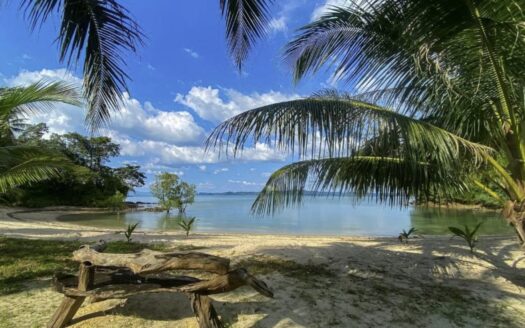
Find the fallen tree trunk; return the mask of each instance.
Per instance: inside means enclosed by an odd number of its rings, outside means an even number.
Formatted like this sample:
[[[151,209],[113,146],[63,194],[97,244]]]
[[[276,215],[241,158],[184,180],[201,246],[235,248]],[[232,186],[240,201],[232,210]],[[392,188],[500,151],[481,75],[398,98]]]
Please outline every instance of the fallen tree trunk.
[[[139,253],[129,254],[109,254],[101,253],[92,248],[84,247],[73,253],[73,259],[80,262],[90,261],[94,266],[111,267],[125,267],[130,269],[133,273],[140,274],[150,274],[170,270],[200,270],[213,273],[224,274],[228,272],[229,268],[229,260],[224,258],[197,252],[189,253],[166,253],[145,249]]]
[[[118,280],[111,277],[102,280],[104,281],[94,285],[91,290],[84,291],[73,287],[71,277],[66,276],[61,279],[55,279],[55,290],[71,297],[86,297],[90,296],[97,300],[116,298],[126,298],[133,294],[167,292],[172,292],[193,293],[203,295],[209,295],[222,293],[232,291],[242,286],[246,285],[250,286],[263,295],[269,297],[273,297],[273,293],[264,282],[252,276],[244,269],[237,269],[213,278],[209,280],[200,280],[196,278],[186,276],[161,278],[159,277],[149,278],[136,275],[130,273],[125,279],[122,275]]]
[[[110,254],[102,253],[106,247],[105,241],[101,241],[94,245],[83,246],[73,253],[73,259],[81,263],[78,276],[67,274],[56,274],[54,280],[55,290],[64,294],[64,300],[53,316],[48,324],[48,328],[61,328],[67,326],[87,296],[93,301],[120,298],[127,298],[133,295],[147,293],[178,292],[187,294],[190,298],[192,309],[199,323],[199,328],[219,328],[223,327],[208,295],[229,292],[247,284],[263,295],[269,297],[273,297],[273,293],[264,282],[249,274],[246,270],[241,268],[229,272],[229,260],[224,258],[200,253],[166,253],[148,250],[133,254]],[[168,270],[200,270],[220,274],[208,280],[201,280],[197,278],[186,276],[159,276],[158,274]]]

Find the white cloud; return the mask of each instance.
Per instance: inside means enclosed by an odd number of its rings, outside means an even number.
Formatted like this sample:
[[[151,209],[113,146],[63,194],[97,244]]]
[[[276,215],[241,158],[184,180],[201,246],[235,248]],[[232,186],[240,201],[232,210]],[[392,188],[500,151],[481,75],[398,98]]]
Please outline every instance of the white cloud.
[[[206,152],[202,144],[206,131],[194,121],[192,114],[187,111],[169,111],[156,108],[149,102],[141,102],[124,93],[120,111],[113,115],[110,125],[100,132],[112,138],[114,142],[121,145],[121,161],[133,161],[151,172],[162,171],[172,171],[174,165],[187,164],[199,164],[199,170],[203,171],[207,169],[205,164],[225,162],[232,160],[214,151]],[[202,98],[202,107],[196,107],[206,116],[207,111],[203,111],[206,101],[215,102],[224,108],[224,115],[229,116],[242,111],[241,108],[255,107],[267,103],[285,100],[289,97],[276,92],[261,94],[245,95],[234,90],[227,90],[228,101],[223,101],[220,97],[217,89],[195,87],[193,90],[215,93],[215,98]],[[33,115],[29,118],[29,123],[46,123],[49,127],[51,133],[60,133],[75,132],[87,134],[84,124],[85,110],[69,105],[57,104],[51,111],[42,115]],[[63,69],[52,70],[44,69],[35,72],[23,71],[15,77],[3,79],[4,84],[9,86],[20,85],[26,85],[43,79],[50,80],[61,79],[80,86],[82,80]],[[254,146],[248,147],[236,157],[238,161],[281,161],[286,159],[286,155],[274,149],[263,143],[258,143]],[[201,98],[190,92],[184,100],[191,104]]]
[[[136,99],[131,98],[127,93],[124,93],[121,107],[119,111],[113,115],[110,128],[125,134],[132,135],[136,138],[182,144],[200,144],[204,137],[204,130],[194,120],[192,115],[186,111],[165,111],[157,109],[149,102],[142,104]]]
[[[241,184],[247,186],[261,186],[265,184],[260,183],[252,182],[244,180],[228,180],[229,183],[237,184]]]
[[[184,51],[192,57],[196,59],[200,57],[200,55],[196,52],[189,48],[183,48]]]
[[[22,55],[22,59],[25,60],[31,60],[32,58],[31,56],[25,53],[23,54]]]
[[[149,102],[142,103],[136,99],[132,98],[125,92],[122,98],[122,103],[118,112],[114,114],[106,132],[116,134],[132,135],[136,139],[141,139],[174,143],[181,145],[201,144],[205,134],[205,130],[195,122],[192,115],[186,111],[168,111],[157,109]],[[51,111],[44,114],[32,115],[29,119],[30,123],[45,122],[49,127],[51,133],[64,133],[73,131],[82,133],[86,132],[84,121],[85,111],[77,107],[63,104],[56,104]],[[16,76],[5,81],[9,86],[26,85],[42,80],[62,80],[76,85],[80,88],[82,82],[80,78],[74,76],[68,71],[64,69],[50,70],[44,69],[40,71],[23,71]]]
[[[227,168],[219,168],[221,169],[217,169],[212,173],[216,175],[217,174],[224,172],[228,172],[230,170]]]
[[[296,94],[289,95],[274,91],[270,91],[265,93],[254,93],[247,95],[233,89],[223,89],[227,100],[225,100],[221,97],[219,89],[212,88],[211,86],[205,87],[195,86],[185,95],[177,94],[175,101],[184,105],[192,109],[203,119],[214,122],[220,122],[248,110],[270,104],[300,98],[300,96]]]
[[[147,67],[148,69],[154,71],[152,70],[156,70],[156,68],[152,65],[149,63],[148,62]]]
[[[272,172],[264,172],[260,174],[262,175],[262,176],[266,178],[269,178],[272,174]]]
[[[270,21],[268,26],[271,33],[283,32],[287,31],[287,20],[286,16],[281,16],[278,18],[274,18]]]
[[[145,140],[135,141],[126,136],[121,136],[114,134],[108,135],[116,142],[121,145],[121,155],[138,159],[142,162],[150,162],[159,165],[198,164],[208,164],[224,162],[228,161],[229,159],[219,155],[218,152],[206,152],[204,148],[200,146],[181,146],[160,141]],[[241,161],[283,161],[286,157],[286,155],[275,150],[264,144],[258,144],[254,147],[246,148],[243,153],[236,158]],[[215,170],[214,174],[220,173]]]
[[[316,7],[312,13],[311,17],[311,21],[315,21],[335,7],[343,7],[352,3],[352,1],[348,0],[324,0],[326,1],[322,4]]]

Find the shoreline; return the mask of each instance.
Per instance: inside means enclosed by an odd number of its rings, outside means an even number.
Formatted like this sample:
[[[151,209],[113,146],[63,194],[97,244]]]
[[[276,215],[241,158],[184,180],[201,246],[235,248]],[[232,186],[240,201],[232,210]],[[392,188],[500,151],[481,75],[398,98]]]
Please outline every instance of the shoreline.
[[[52,230],[56,230],[57,238],[64,238],[59,231],[65,230],[74,231],[81,235],[86,234],[92,235],[99,234],[119,234],[123,232],[123,228],[107,228],[71,223],[58,219],[67,215],[97,213],[107,213],[108,209],[102,209],[83,207],[60,206],[56,207],[36,208],[0,207],[0,235],[5,235],[12,231],[19,229],[24,229],[29,226],[35,230],[42,229],[44,235],[49,236]],[[325,234],[298,234],[275,232],[230,231],[229,231],[195,231],[190,234],[193,236],[248,236],[289,238],[314,239],[331,239],[352,241],[381,240],[397,240],[398,235],[347,235]],[[135,234],[154,236],[176,237],[182,234],[180,230],[151,230],[138,228],[135,232]],[[414,239],[437,239],[450,238],[450,234],[442,235],[416,234]],[[479,235],[485,238],[506,239],[513,237],[511,234],[502,234],[498,235]],[[17,236],[23,236],[23,234],[17,234]],[[30,236],[35,237],[34,232]],[[138,211],[136,209],[128,211]]]

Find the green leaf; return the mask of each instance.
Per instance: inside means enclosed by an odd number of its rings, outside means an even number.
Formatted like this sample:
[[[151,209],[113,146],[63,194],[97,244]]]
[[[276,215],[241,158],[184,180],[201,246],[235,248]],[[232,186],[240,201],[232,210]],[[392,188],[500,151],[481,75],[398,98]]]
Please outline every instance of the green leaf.
[[[241,152],[246,144],[261,142],[273,145],[283,151],[297,152],[301,157],[336,157],[349,156],[360,151],[365,143],[373,140],[377,148],[394,148],[402,159],[414,161],[425,161],[431,158],[444,164],[457,162],[459,156],[466,153],[474,160],[481,160],[484,154],[492,152],[489,147],[469,141],[434,125],[399,113],[390,109],[354,99],[350,95],[331,92],[326,92],[309,98],[278,103],[246,111],[220,124],[210,135],[207,141],[207,147],[217,147],[224,150],[227,155],[231,148],[234,156]]]
[[[252,212],[261,214],[274,212],[284,207],[300,203],[307,188],[314,191],[325,191],[337,193],[353,192],[356,200],[368,195],[378,201],[394,205],[408,205],[413,197],[425,199],[433,191],[449,192],[462,190],[463,185],[452,177],[456,172],[447,171],[442,168],[426,163],[415,164],[398,158],[387,158],[364,156],[356,156],[345,158],[334,158],[302,161],[288,165],[273,173],[252,206]]]
[[[138,44],[142,42],[143,35],[138,25],[130,16],[127,10],[115,0],[24,0],[21,5],[34,28],[49,20],[53,11],[61,12],[61,24],[58,39],[61,62],[66,62],[72,67],[83,57],[83,92],[87,101],[88,113],[86,120],[93,129],[108,121],[112,112],[119,110],[120,100],[123,92],[127,91],[127,84],[128,76],[124,69],[125,63],[123,52],[135,52]]]
[[[250,50],[258,39],[262,38],[266,33],[269,21],[269,6],[274,0],[220,0],[220,4],[223,15],[226,21],[226,35],[230,52],[237,66],[240,70],[247,57]]]
[[[462,230],[456,227],[448,227],[448,228],[454,235],[464,238],[468,237],[467,236],[467,234]]]

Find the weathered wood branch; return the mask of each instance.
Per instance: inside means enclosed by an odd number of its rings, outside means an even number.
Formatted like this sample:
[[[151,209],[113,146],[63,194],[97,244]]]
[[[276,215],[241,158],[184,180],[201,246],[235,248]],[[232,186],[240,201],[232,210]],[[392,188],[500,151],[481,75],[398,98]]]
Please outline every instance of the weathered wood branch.
[[[224,326],[219,318],[217,313],[212,304],[211,300],[208,296],[195,294],[190,295],[191,306],[192,310],[196,317],[200,328],[223,328]]]
[[[48,323],[47,328],[64,328],[72,319],[82,304],[86,296],[73,296],[65,295],[63,300]],[[80,264],[77,290],[84,293],[92,288],[94,279],[94,267],[89,263],[84,262]]]
[[[211,300],[207,295],[229,292],[245,285],[249,285],[264,296],[273,297],[273,293],[265,283],[251,275],[244,269],[229,270],[229,260],[224,258],[200,253],[165,253],[145,249],[139,253],[131,254],[103,254],[107,244],[102,240],[94,245],[85,245],[73,253],[73,259],[81,263],[78,276],[67,274],[57,274],[54,278],[55,289],[64,294],[64,300],[53,316],[48,325],[49,328],[61,328],[67,326],[87,296],[96,301],[118,298],[127,298],[132,295],[145,293],[178,292],[185,293],[190,297],[192,309],[199,323],[199,328],[222,328],[223,326],[212,304]],[[185,276],[161,276],[157,274],[168,270],[200,270],[220,274],[211,279],[206,280]]]
[[[204,295],[217,294],[231,291],[245,285],[248,285],[252,287],[261,294],[271,298],[273,297],[273,293],[264,282],[249,274],[246,270],[241,268],[228,272],[228,274],[219,276],[209,280],[205,280],[177,288],[178,291],[189,293],[194,293]]]
[[[110,276],[102,279],[98,278],[101,282],[96,283],[90,291],[83,291],[73,287],[75,282],[70,276],[58,277],[55,280],[55,289],[67,296],[74,297],[85,297],[90,296],[97,300],[116,298],[126,298],[133,294],[167,292],[172,292],[193,293],[203,295],[208,295],[222,293],[231,291],[245,285],[249,285],[264,296],[273,297],[273,293],[264,282],[252,276],[244,269],[236,269],[224,275],[217,276],[209,280],[200,280],[196,278],[184,276],[174,277],[155,277],[151,278],[139,276],[131,273],[126,276],[122,274],[116,279]]]
[[[107,254],[101,253],[90,247],[83,247],[73,253],[73,259],[80,262],[88,261],[96,266],[111,267],[123,267],[128,268],[133,272],[137,274],[147,274],[156,273],[168,270],[200,270],[220,274],[224,274],[228,272],[229,268],[229,259],[219,257],[202,253],[193,252],[189,253],[166,253],[145,249],[138,253],[130,254]]]

